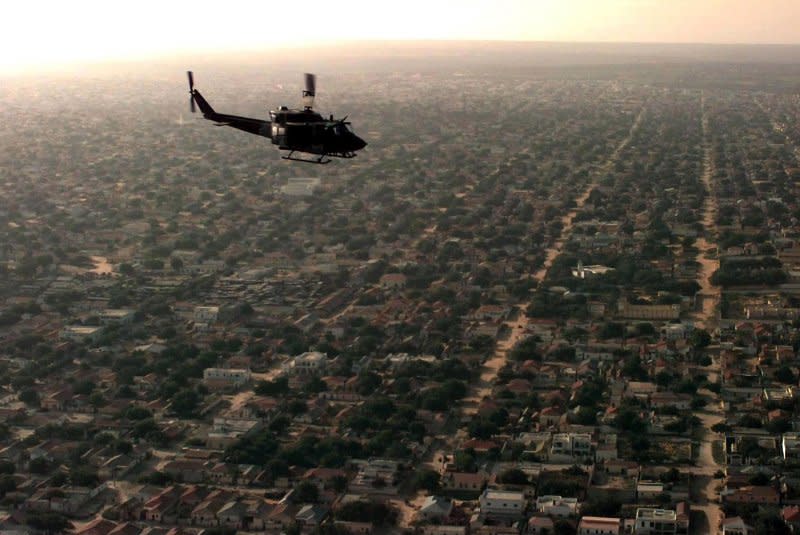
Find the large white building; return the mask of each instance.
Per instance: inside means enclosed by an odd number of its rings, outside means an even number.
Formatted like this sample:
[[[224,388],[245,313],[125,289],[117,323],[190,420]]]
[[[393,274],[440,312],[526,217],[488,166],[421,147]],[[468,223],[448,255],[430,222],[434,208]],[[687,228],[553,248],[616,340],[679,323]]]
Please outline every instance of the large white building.
[[[320,375],[325,373],[327,369],[327,354],[316,351],[311,351],[295,356],[283,365],[283,371],[291,375]]]
[[[579,508],[579,503],[577,498],[566,498],[559,496],[547,495],[537,497],[536,504],[536,511],[554,517],[564,518],[577,515]]]
[[[551,456],[556,459],[561,458],[569,458],[573,460],[583,459],[592,457],[592,442],[590,433],[558,433],[553,435],[551,450]]]
[[[514,492],[485,489],[479,498],[481,516],[514,518],[523,516],[526,504],[526,499],[523,492]]]
[[[321,179],[314,177],[292,177],[288,179],[287,184],[281,187],[281,193],[287,196],[294,197],[307,197],[313,195],[315,190],[321,183]]]
[[[634,530],[635,535],[674,535],[677,533],[678,523],[676,511],[650,508],[637,508]]]
[[[209,368],[208,368],[204,370],[204,382],[209,386],[235,387],[236,388],[243,386],[249,382],[251,378],[251,371],[247,369]]]
[[[93,326],[73,325],[63,327],[59,334],[59,339],[62,340],[78,342],[89,341],[93,341],[97,339],[102,332],[101,327]]]

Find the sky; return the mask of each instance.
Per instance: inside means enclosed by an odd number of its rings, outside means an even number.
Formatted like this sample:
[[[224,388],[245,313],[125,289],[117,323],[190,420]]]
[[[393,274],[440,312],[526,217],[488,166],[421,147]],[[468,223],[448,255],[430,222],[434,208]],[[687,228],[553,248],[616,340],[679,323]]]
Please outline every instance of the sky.
[[[3,0],[4,25],[0,37],[0,71],[28,70],[84,62],[139,59],[208,51],[251,50],[365,40],[478,40],[600,42],[716,43],[800,44],[800,0],[306,0],[300,1],[242,0],[209,1],[205,0],[138,0],[130,3],[117,0]]]

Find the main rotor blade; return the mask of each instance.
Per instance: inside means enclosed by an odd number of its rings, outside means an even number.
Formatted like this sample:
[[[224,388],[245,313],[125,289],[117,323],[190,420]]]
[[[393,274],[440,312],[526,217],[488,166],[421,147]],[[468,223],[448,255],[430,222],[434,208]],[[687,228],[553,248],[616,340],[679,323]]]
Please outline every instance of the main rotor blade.
[[[191,113],[195,113],[196,112],[194,96],[192,95],[190,95],[190,109]]]
[[[311,96],[315,96],[316,78],[315,74],[309,73],[305,73],[305,91],[306,95]]]
[[[187,71],[188,80],[189,82],[190,92],[192,91],[194,86],[193,73],[192,71]]]

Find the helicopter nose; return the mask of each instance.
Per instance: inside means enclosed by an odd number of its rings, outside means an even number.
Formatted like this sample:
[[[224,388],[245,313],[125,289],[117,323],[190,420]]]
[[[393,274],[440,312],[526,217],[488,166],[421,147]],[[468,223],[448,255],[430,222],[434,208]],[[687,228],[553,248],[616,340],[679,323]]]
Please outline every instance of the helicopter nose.
[[[353,150],[357,151],[362,149],[367,146],[367,143],[361,138],[355,135],[352,143],[353,145]]]

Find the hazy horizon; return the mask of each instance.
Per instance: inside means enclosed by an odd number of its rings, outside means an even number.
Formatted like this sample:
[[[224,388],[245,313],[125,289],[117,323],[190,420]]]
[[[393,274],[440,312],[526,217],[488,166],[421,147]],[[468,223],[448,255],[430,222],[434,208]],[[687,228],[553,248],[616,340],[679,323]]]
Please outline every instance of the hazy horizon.
[[[277,49],[265,47],[204,53],[184,53],[154,54],[148,57],[76,61],[55,65],[0,70],[0,77],[67,75],[118,75],[154,72],[235,68],[241,66],[291,72],[355,71],[420,70],[448,68],[455,69],[488,69],[514,67],[521,69],[579,66],[592,67],[661,64],[687,65],[708,64],[732,64],[755,65],[761,64],[800,65],[800,44],[751,44],[555,42],[449,40],[370,40],[308,46],[294,46]]]
[[[0,46],[13,52],[0,59],[0,72],[31,72],[106,61],[149,61],[162,57],[323,46],[384,41],[495,42],[554,43],[772,45],[800,45],[800,3],[789,0],[708,0],[700,5],[684,0],[661,2],[650,0],[501,0],[489,3],[485,0],[463,0],[454,10],[448,2],[433,0],[408,0],[397,6],[352,0],[341,0],[334,5],[320,0],[306,0],[301,11],[272,9],[267,6],[242,0],[231,0],[223,6],[208,2],[159,2],[145,0],[133,8],[90,0],[65,4],[44,0],[13,3],[8,9],[8,20],[12,22],[0,38]]]

